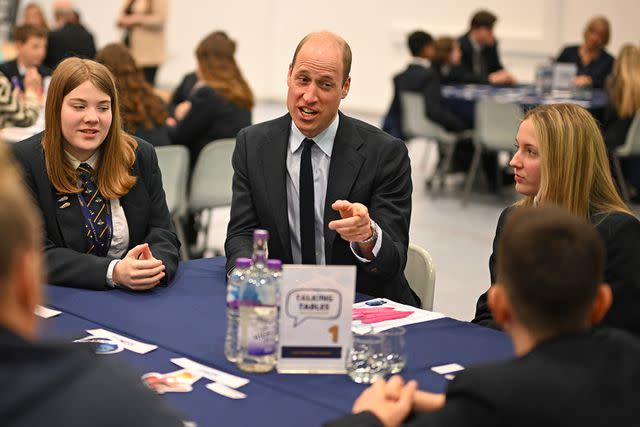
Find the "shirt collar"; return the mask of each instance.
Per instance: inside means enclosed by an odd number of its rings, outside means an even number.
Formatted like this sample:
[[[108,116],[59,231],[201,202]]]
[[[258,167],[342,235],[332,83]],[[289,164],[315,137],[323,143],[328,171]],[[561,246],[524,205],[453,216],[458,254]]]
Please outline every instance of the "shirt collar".
[[[411,61],[410,62],[411,65],[417,65],[422,66],[426,68],[428,68],[431,66],[431,62],[426,58],[416,57],[412,57]]]
[[[477,52],[482,50],[483,46],[476,42],[472,36],[469,36],[469,39],[473,50]]]
[[[312,138],[318,147],[329,157],[331,157],[332,150],[339,123],[339,114],[336,114],[335,118],[327,128],[319,134]],[[291,135],[289,147],[291,153],[297,152],[305,137],[302,133],[296,126],[292,120],[291,125]]]
[[[83,163],[88,163],[91,168],[95,170],[96,168],[97,163],[100,157],[100,150],[97,150],[91,157],[84,162],[82,162],[74,157],[73,155],[66,151],[65,150],[65,155],[66,157],[71,163],[74,169],[77,169],[80,164]]]
[[[22,76],[24,76],[26,74],[26,70],[28,70],[17,60],[16,59],[17,70],[18,68],[18,73]]]

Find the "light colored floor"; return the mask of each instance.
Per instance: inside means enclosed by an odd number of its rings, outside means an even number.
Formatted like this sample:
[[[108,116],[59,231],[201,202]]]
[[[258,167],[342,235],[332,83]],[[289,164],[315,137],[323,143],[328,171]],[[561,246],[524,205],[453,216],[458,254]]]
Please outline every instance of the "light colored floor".
[[[473,316],[477,297],[488,288],[490,282],[488,267],[488,259],[491,253],[492,241],[498,216],[502,209],[517,200],[517,195],[510,191],[500,197],[490,194],[474,193],[468,205],[463,208],[460,202],[460,180],[451,180],[442,195],[436,197],[425,189],[425,177],[429,175],[433,168],[436,156],[431,154],[425,163],[424,149],[434,149],[428,141],[414,141],[409,144],[409,154],[412,162],[413,194],[413,206],[410,230],[410,240],[428,250],[433,258],[436,270],[436,284],[434,310],[451,317],[463,320],[470,320]],[[284,105],[273,103],[260,103],[254,110],[254,123],[277,117],[285,113],[286,109]],[[211,243],[216,247],[222,247],[229,212],[216,212],[215,227]],[[351,112],[345,113],[376,125],[380,122],[380,118]]]

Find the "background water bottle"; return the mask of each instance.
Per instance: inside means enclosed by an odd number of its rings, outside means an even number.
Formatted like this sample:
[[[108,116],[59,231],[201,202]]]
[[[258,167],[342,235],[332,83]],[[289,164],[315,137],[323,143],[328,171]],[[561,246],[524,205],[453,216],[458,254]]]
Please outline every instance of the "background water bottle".
[[[266,266],[266,260],[268,233],[264,230],[255,230],[254,238],[253,264],[240,288],[239,312],[240,316],[239,331],[239,349],[237,365],[240,369],[250,372],[267,372],[273,369],[276,359],[277,319],[277,290],[274,284],[273,275]]]
[[[239,294],[241,286],[246,278],[246,274],[251,266],[251,259],[247,258],[238,258],[235,263],[235,267],[230,274],[227,284],[227,306],[226,310],[227,314],[227,327],[224,348],[225,357],[232,362],[236,362],[238,355],[238,347],[237,343],[238,337],[239,315]]]

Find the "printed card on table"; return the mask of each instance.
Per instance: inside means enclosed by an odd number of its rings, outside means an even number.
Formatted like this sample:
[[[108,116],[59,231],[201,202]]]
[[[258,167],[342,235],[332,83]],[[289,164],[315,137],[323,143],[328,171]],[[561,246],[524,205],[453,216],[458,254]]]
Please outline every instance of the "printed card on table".
[[[355,292],[356,270],[355,266],[284,265],[283,270],[280,297],[278,360],[277,371],[283,373],[345,373],[345,363],[351,344],[351,310]]]

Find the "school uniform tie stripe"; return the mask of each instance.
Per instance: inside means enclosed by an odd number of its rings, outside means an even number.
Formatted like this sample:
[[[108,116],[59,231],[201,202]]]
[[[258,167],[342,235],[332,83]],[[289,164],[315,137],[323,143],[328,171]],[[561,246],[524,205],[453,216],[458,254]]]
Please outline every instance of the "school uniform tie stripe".
[[[98,190],[97,186],[94,179],[94,172],[91,166],[86,163],[81,163],[77,169],[78,175],[82,185],[82,190],[78,195],[78,197],[85,221],[85,235],[87,240],[88,248],[87,253],[103,257],[107,255],[112,240],[113,228],[111,215],[110,202],[104,198]]]

